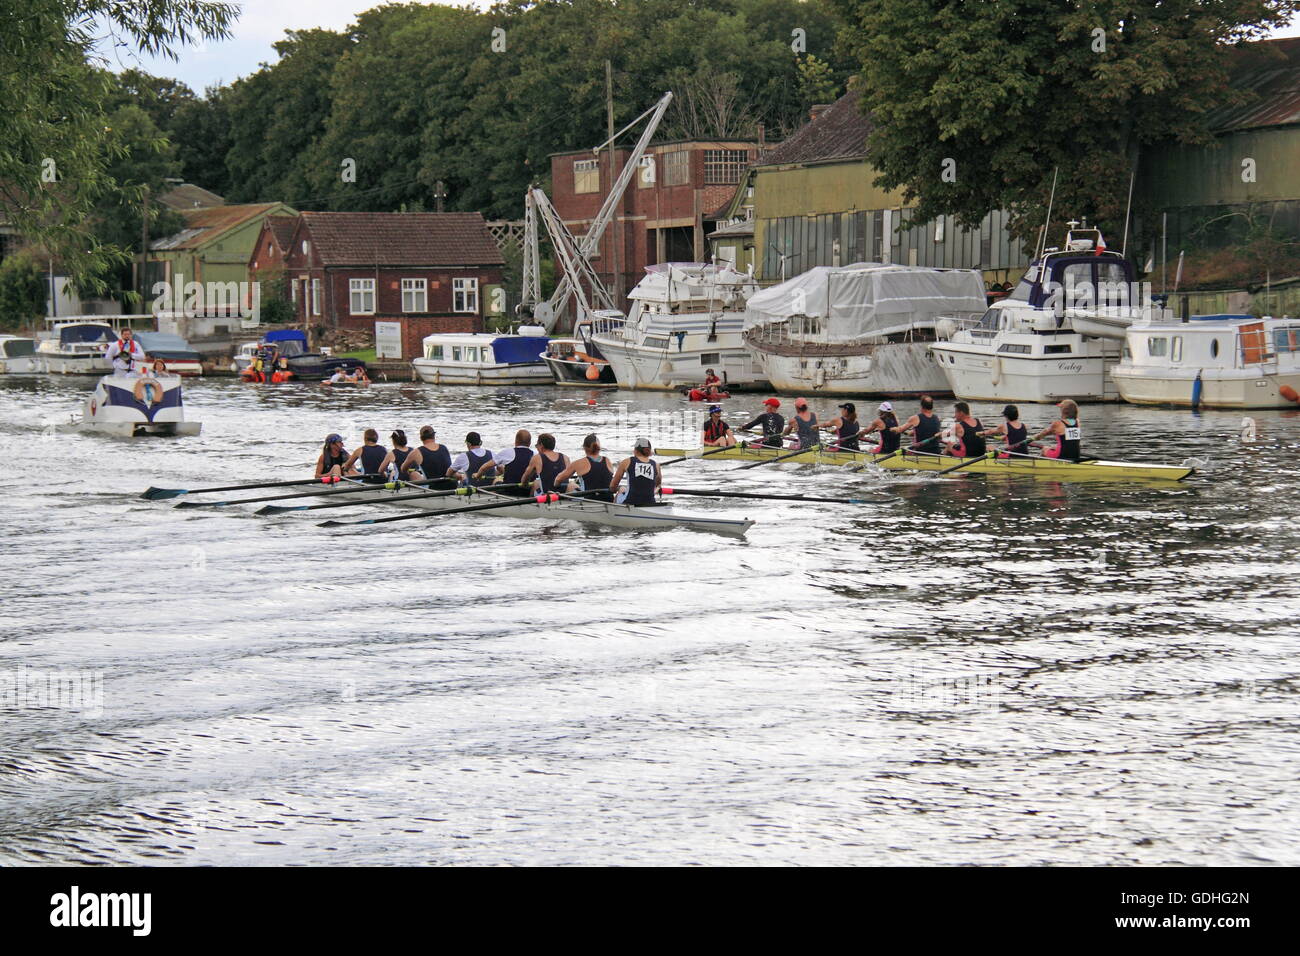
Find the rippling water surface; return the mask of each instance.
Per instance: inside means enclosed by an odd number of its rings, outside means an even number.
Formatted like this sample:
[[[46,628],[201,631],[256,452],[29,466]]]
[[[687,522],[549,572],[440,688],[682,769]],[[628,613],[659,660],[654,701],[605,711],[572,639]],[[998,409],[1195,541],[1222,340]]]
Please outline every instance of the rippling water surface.
[[[743,542],[686,531],[606,532],[564,523],[461,516],[334,532],[314,523],[349,511],[257,519],[252,507],[181,511],[136,497],[149,484],[189,488],[302,475],[326,433],[435,424],[446,441],[478,427],[492,448],[510,444],[516,427],[553,431],[568,452],[593,428],[620,452],[642,428],[666,445],[683,443],[673,424],[700,416],[676,396],[541,389],[459,389],[382,384],[362,393],[205,381],[186,387],[191,416],[205,423],[201,438],[124,441],[52,432],[80,405],[90,381],[12,376],[0,380],[0,422],[12,456],[3,476],[0,640],[0,863],[361,863],[1300,864],[1297,612],[1300,608],[1299,413],[1257,412],[1258,440],[1238,441],[1241,413],[1085,408],[1088,449],[1105,457],[1205,463],[1185,484],[1085,484],[845,473],[842,469],[691,461],[668,469],[672,484],[868,497],[868,505],[679,501],[677,509],[758,520]],[[727,404],[733,424],[759,403],[752,397]],[[834,400],[812,403],[827,418]]]

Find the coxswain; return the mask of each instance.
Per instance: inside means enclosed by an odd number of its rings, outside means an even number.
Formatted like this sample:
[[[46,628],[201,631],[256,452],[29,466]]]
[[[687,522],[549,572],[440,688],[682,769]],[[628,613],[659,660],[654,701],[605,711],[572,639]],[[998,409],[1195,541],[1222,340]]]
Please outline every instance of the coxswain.
[[[819,444],[817,415],[809,409],[808,404],[804,398],[796,398],[795,403],[795,415],[789,420],[782,435],[788,435],[793,432],[797,434],[798,447],[803,449],[811,448]]]
[[[948,444],[947,453],[959,458],[975,458],[984,456],[987,450],[985,440],[982,436],[982,426],[978,419],[974,418],[971,414],[969,406],[966,402],[957,402],[954,406],[954,441]]]
[[[430,483],[449,477],[452,461],[449,450],[436,441],[436,431],[431,425],[421,427],[420,433],[421,445],[413,449],[403,464],[400,475],[405,481],[416,482],[423,481]]]
[[[493,458],[481,468],[478,477],[482,477],[490,470],[494,470],[496,474],[500,475],[504,484],[512,486],[523,484],[525,474],[534,457],[531,435],[529,431],[520,428],[515,435],[514,447],[496,453]]]
[[[1060,417],[1034,436],[1033,440],[1037,441],[1049,435],[1056,436],[1056,445],[1045,448],[1043,452],[1044,457],[1075,462],[1081,461],[1081,429],[1078,416],[1079,413],[1077,403],[1067,399],[1059,403]]]
[[[368,428],[363,432],[363,445],[352,453],[347,462],[348,469],[355,469],[355,464],[360,461],[363,480],[369,483],[383,483],[387,476],[386,464],[389,458],[389,450],[378,443],[379,437],[376,429]]]
[[[537,452],[532,458],[521,480],[526,483],[536,478],[540,486],[540,493],[550,493],[564,491],[563,487],[557,484],[557,476],[570,466],[568,458],[555,450],[556,441],[553,435],[544,432],[538,438],[536,445]]]
[[[880,433],[880,444],[869,452],[875,455],[890,454],[897,451],[901,444],[901,436],[898,421],[891,402],[885,401],[878,405],[877,416],[869,427],[860,432],[860,438],[875,433]]]
[[[1027,426],[1023,425],[1020,421],[1018,406],[1008,404],[1002,411],[1004,422],[996,427],[985,430],[981,433],[983,437],[1002,437],[1006,443],[1005,449],[1000,452],[1000,457],[1008,457],[1012,454],[1029,455],[1029,442]]]
[[[479,486],[489,484],[493,481],[493,477],[485,473],[483,466],[494,459],[491,451],[482,447],[481,436],[476,432],[469,432],[466,436],[466,451],[459,454],[453,459],[448,476],[469,485]]]
[[[933,410],[934,405],[932,396],[924,395],[920,397],[920,411],[901,425],[894,427],[892,431],[900,435],[910,431],[914,432],[911,450],[923,454],[941,454],[940,437],[942,423]]]
[[[718,405],[711,405],[708,411],[708,417],[703,426],[703,442],[704,446],[721,447],[730,447],[737,443],[729,425],[722,418],[722,408]]]
[[[778,448],[782,446],[782,437],[785,426],[785,420],[776,410],[780,408],[780,401],[775,398],[769,398],[763,401],[765,411],[740,428],[741,431],[750,431],[757,427],[761,427],[763,436],[761,444],[766,447],[773,447]]]
[[[387,456],[381,465],[381,473],[401,477],[405,461],[412,454],[413,449],[408,446],[406,433],[401,429],[395,429],[390,436],[392,447]]]
[[[642,437],[635,440],[633,456],[620,462],[610,484],[610,490],[621,503],[636,506],[651,505],[655,503],[655,495],[661,485],[661,474],[658,464],[652,457],[653,446],[648,438]],[[620,495],[619,488],[625,473],[628,479],[628,490]]]
[[[146,358],[145,352],[138,342],[134,339],[131,327],[127,326],[122,329],[120,338],[107,347],[105,356],[117,374],[127,375],[142,369]]]
[[[863,428],[857,417],[854,403],[846,402],[838,406],[840,414],[826,423],[819,426],[820,430],[830,430],[836,432],[836,439],[830,450],[841,450],[855,452],[860,449],[859,438]]]
[[[342,437],[337,433],[327,436],[322,452],[317,461],[314,474],[317,479],[328,478],[338,479],[355,474],[349,463],[349,455],[344,447]]]
[[[602,494],[591,494],[585,496],[599,500],[612,500],[610,489],[613,478],[613,470],[608,458],[601,455],[601,445],[595,433],[587,435],[583,442],[584,456],[573,460],[568,466],[556,476],[555,482],[558,486],[562,486],[571,479],[575,479],[583,492],[602,492]]]

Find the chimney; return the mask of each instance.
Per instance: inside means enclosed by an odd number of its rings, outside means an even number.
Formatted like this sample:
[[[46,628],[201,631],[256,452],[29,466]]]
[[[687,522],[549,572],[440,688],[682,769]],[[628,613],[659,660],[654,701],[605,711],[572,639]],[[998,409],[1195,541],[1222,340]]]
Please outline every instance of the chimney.
[[[830,108],[831,104],[815,104],[810,109],[810,120],[815,122],[821,113]]]

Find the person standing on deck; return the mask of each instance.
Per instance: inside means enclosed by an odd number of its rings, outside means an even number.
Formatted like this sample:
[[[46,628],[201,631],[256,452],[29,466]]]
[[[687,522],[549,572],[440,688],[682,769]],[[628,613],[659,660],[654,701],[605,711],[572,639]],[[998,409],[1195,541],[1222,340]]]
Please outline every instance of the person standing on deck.
[[[982,436],[982,424],[971,415],[969,405],[965,402],[957,402],[954,406],[955,417],[954,424],[954,441],[948,444],[947,453],[959,458],[976,458],[986,454],[987,448],[985,440]]]
[[[563,491],[563,487],[557,483],[557,476],[569,467],[568,457],[554,450],[556,443],[554,436],[548,433],[540,434],[536,444],[537,452],[531,459],[521,481],[526,483],[535,478],[539,480],[541,493],[550,493]]]
[[[785,427],[785,420],[776,410],[780,408],[780,401],[775,398],[769,398],[763,401],[765,411],[740,428],[740,431],[750,431],[757,427],[761,427],[763,436],[761,443],[764,447],[780,448],[782,444],[782,437]]]
[[[345,476],[351,476],[357,474],[349,463],[349,455],[344,447],[342,437],[336,433],[327,436],[322,452],[317,461],[315,468],[315,475],[316,479],[329,478],[337,480]]]
[[[144,350],[134,338],[132,329],[127,326],[122,329],[120,338],[108,346],[105,355],[106,359],[111,363],[116,374],[130,374],[143,370],[146,357]]]
[[[1000,453],[1000,457],[1008,457],[1012,454],[1026,455],[1030,453],[1029,448],[1028,429],[1020,421],[1018,407],[1014,405],[1006,405],[1002,412],[1004,423],[993,428],[981,432],[982,437],[1004,437],[1007,447]]]
[[[822,430],[833,430],[836,434],[836,440],[828,447],[833,451],[840,450],[854,452],[860,449],[859,436],[862,430],[861,425],[857,417],[854,403],[847,402],[837,406],[841,414],[818,427]]]
[[[493,461],[493,452],[482,447],[481,436],[476,432],[469,432],[466,436],[466,451],[459,454],[453,459],[448,476],[467,485],[479,486],[490,484],[494,478],[484,474],[487,470],[483,467]]]
[[[709,409],[709,415],[703,427],[702,439],[705,446],[720,447],[729,447],[736,445],[736,439],[729,426],[721,417],[722,409],[720,405],[712,405]]]
[[[901,435],[914,430],[912,450],[919,453],[937,455],[942,453],[939,436],[942,429],[942,423],[933,411],[934,404],[932,396],[922,395],[920,401],[920,409],[918,414],[912,416],[903,424],[891,429]]]
[[[515,434],[514,447],[495,453],[494,457],[479,470],[475,477],[481,478],[492,471],[501,476],[503,483],[509,485],[518,485],[524,481],[524,474],[533,458],[533,454],[531,435],[529,431],[521,429]]]
[[[1036,441],[1053,434],[1056,438],[1056,444],[1045,449],[1043,453],[1044,457],[1079,463],[1081,459],[1081,428],[1078,417],[1079,411],[1076,402],[1067,399],[1059,403],[1060,417],[1033,437]]]
[[[360,460],[363,479],[370,483],[380,483],[386,479],[386,465],[389,459],[389,450],[378,443],[378,433],[374,428],[367,428],[363,434],[363,445],[351,454],[347,461],[347,468],[355,470],[356,461]]]
[[[869,451],[873,454],[887,454],[897,451],[901,444],[900,428],[896,415],[890,402],[884,401],[879,404],[877,416],[869,427],[860,432],[860,437],[864,438],[869,435],[878,432],[880,436],[880,445]]]
[[[432,426],[426,425],[420,431],[421,445],[411,451],[403,464],[401,477],[408,481],[418,481],[423,480],[430,482],[448,477],[452,462],[449,450],[436,442],[436,431]]]
[[[584,439],[584,456],[575,460],[556,476],[555,483],[561,487],[572,478],[577,480],[581,486],[580,491],[588,492],[600,490],[603,494],[586,496],[598,500],[614,500],[609,491],[613,478],[613,470],[608,459],[600,454],[601,448],[598,437],[593,432]]]
[[[610,491],[616,495],[616,500],[629,505],[640,506],[655,504],[655,494],[661,486],[661,474],[658,464],[652,457],[653,446],[649,439],[643,437],[637,439],[634,445],[634,454],[620,463],[610,483]],[[617,493],[625,473],[628,478],[628,490],[621,496]]]
[[[795,414],[786,426],[783,435],[788,435],[796,431],[798,440],[798,447],[802,449],[812,448],[820,443],[818,433],[818,424],[816,414],[810,410],[805,398],[796,398],[795,403]]]

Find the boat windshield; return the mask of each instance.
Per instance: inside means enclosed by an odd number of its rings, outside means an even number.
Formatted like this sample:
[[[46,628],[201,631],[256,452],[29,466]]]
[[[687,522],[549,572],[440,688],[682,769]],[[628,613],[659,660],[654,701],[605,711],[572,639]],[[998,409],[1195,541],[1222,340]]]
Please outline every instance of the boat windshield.
[[[18,339],[5,340],[2,344],[4,357],[13,358],[34,355],[34,341],[30,339]]]
[[[291,339],[286,339],[273,343],[277,348],[281,356],[288,358],[306,354],[305,344],[299,339],[293,338]]]
[[[976,327],[983,330],[996,331],[999,327],[999,323],[1001,310],[990,308],[982,316]]]
[[[1029,302],[1031,298],[1031,294],[1034,287],[1034,283],[1026,278],[1022,278],[1011,293],[1009,294],[1008,298],[1016,301]]]
[[[64,345],[75,344],[108,343],[114,341],[117,337],[110,327],[102,325],[76,325],[63,327],[59,331],[59,342]]]
[[[1300,352],[1300,326],[1287,326],[1273,329],[1274,351],[1280,353],[1295,353]]]

